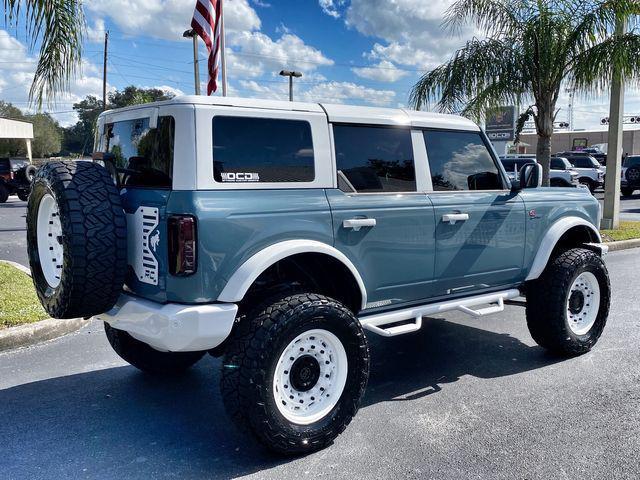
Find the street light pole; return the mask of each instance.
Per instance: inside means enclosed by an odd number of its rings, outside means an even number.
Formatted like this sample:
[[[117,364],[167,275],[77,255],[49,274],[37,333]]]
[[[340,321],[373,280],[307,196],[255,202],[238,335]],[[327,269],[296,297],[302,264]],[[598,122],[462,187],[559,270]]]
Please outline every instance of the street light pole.
[[[293,79],[294,77],[298,78],[302,77],[302,73],[297,71],[293,71],[283,70],[279,72],[279,75],[287,77],[289,77],[289,101],[293,102]]]
[[[607,171],[605,185],[603,216],[601,228],[608,229],[615,229],[619,228],[620,198],[620,177],[622,158],[623,128],[624,100],[624,81],[620,70],[613,61],[613,67],[609,122],[607,161]],[[626,28],[625,21],[619,17],[616,22],[615,36],[622,36]]]
[[[199,65],[198,42],[198,37],[195,30],[188,30],[183,33],[183,38],[192,38],[193,42],[194,68],[195,94],[196,95],[201,95],[200,78]]]

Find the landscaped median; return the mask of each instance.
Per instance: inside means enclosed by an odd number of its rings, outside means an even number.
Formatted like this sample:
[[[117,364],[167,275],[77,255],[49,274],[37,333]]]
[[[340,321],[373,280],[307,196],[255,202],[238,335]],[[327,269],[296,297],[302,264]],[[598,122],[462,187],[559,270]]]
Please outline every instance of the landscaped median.
[[[640,221],[621,221],[619,229],[609,230],[601,230],[602,239],[609,247],[610,251],[623,250],[623,249],[640,247]]]
[[[33,344],[61,336],[76,330],[88,322],[82,319],[64,320],[49,319],[47,314],[39,303],[32,281],[28,274],[7,262],[0,261],[0,351]]]

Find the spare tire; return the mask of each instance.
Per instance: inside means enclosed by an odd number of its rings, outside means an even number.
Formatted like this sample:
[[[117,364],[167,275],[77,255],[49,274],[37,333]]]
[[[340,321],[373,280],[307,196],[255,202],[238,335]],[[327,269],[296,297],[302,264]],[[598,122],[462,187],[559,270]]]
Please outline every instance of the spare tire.
[[[126,219],[118,191],[109,173],[104,167],[92,162],[55,161],[46,164],[38,170],[33,183],[27,211],[27,236],[29,260],[34,284],[40,301],[47,312],[54,318],[89,317],[106,311],[112,308],[121,292],[127,267],[127,242]]]
[[[634,166],[627,169],[625,175],[627,182],[629,186],[640,186],[640,167]]]
[[[36,174],[38,169],[35,165],[27,165],[25,168],[24,172],[26,180],[30,183],[34,180]]]

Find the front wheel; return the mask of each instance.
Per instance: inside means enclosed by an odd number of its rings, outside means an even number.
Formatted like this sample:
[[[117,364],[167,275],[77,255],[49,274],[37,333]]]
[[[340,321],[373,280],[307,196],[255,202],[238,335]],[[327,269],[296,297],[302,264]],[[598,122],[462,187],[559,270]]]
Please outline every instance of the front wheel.
[[[299,294],[269,300],[240,320],[224,358],[221,385],[225,407],[232,418],[243,430],[247,430],[263,445],[279,454],[301,454],[321,449],[330,444],[346,427],[357,412],[369,376],[369,348],[363,331],[356,317],[345,307],[335,300],[317,294]]]
[[[108,341],[116,353],[124,360],[133,366],[144,372],[157,375],[176,375],[185,371],[199,361],[204,355],[206,351],[196,352],[165,352],[157,350],[147,344],[136,339],[125,331],[114,328],[107,323],[104,323],[105,331]]]
[[[27,201],[29,197],[29,191],[21,190],[20,189],[17,193],[19,200],[23,201]]]
[[[564,252],[552,259],[539,279],[530,282],[527,286],[527,301],[526,312],[528,328],[534,340],[541,346],[556,353],[567,356],[574,356],[588,352],[598,340],[606,324],[610,305],[610,284],[607,269],[601,257],[591,250],[575,248]]]
[[[634,189],[632,188],[625,187],[621,188],[622,197],[629,197],[633,195],[634,191]]]

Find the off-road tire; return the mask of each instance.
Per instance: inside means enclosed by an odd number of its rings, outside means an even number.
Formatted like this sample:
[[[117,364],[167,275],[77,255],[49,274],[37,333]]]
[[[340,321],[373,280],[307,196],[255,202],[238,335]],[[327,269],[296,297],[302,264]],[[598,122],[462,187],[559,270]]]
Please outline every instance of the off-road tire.
[[[587,177],[584,177],[579,179],[579,183],[587,186],[590,192],[592,193],[594,192],[596,188],[596,184],[591,179]]]
[[[206,351],[194,352],[163,352],[155,349],[147,344],[136,339],[125,331],[114,328],[105,322],[104,325],[107,338],[114,351],[124,360],[133,366],[146,373],[157,375],[177,375],[185,371],[196,363],[205,355]]]
[[[621,187],[621,192],[622,196],[627,197],[628,197],[632,196],[635,190],[632,188],[627,188],[623,187],[622,189]]]
[[[280,454],[295,455],[319,450],[330,444],[348,425],[357,411],[368,381],[370,360],[368,344],[360,323],[350,310],[335,300],[318,294],[304,293],[269,299],[248,313],[237,325],[226,351],[222,368],[221,388],[224,404],[228,413],[240,429],[248,432],[267,448]],[[326,330],[337,336],[344,347],[348,358],[347,380],[338,402],[328,414],[314,423],[303,425],[290,422],[277,409],[273,392],[273,378],[278,359],[287,345],[302,333],[317,328]]]
[[[9,191],[5,185],[1,184],[0,185],[0,203],[6,203],[9,197]]]
[[[531,335],[537,344],[557,354],[565,356],[574,356],[586,353],[596,344],[606,324],[610,305],[610,284],[607,269],[601,257],[593,251],[581,248],[575,248],[563,252],[551,259],[545,270],[539,279],[527,283],[526,308],[527,324]],[[596,277],[600,291],[599,309],[593,326],[583,335],[576,335],[569,326],[567,315],[567,303],[573,281],[583,272],[590,272]]]
[[[106,168],[92,162],[48,162],[39,169],[34,180],[28,202],[27,221],[27,245],[32,276],[38,297],[48,314],[55,318],[67,318],[88,317],[107,311],[112,308],[121,292],[127,268],[127,240],[126,219],[118,191]],[[37,235],[38,211],[41,200],[47,194],[52,195],[57,204],[62,232],[63,261],[59,284],[53,289],[44,277],[38,252]]]
[[[635,186],[639,184],[640,180],[640,167],[636,166],[633,166],[628,168],[625,173],[625,179],[627,180],[627,184]]]
[[[19,190],[17,193],[19,200],[24,201],[28,201],[29,196],[30,192],[28,191],[23,190]]]

